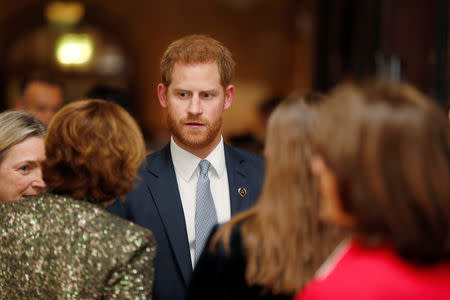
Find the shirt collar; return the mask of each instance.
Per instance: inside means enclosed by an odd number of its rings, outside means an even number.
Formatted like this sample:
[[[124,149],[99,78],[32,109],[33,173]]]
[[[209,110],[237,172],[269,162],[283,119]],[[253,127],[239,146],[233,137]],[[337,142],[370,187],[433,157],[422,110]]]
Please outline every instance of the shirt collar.
[[[187,151],[180,147],[174,142],[173,137],[171,137],[170,144],[170,149],[174,166],[176,173],[180,175],[186,182],[190,180],[194,174],[201,159],[193,154]],[[213,170],[213,174],[215,174],[219,179],[223,176],[225,169],[225,159],[223,139],[222,136],[219,143],[216,147],[205,159],[209,161]]]

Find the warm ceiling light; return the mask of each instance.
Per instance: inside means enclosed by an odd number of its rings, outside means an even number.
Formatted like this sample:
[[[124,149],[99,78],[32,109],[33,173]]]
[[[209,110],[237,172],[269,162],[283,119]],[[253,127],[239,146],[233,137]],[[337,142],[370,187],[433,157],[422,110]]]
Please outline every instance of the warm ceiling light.
[[[46,8],[45,14],[47,19],[50,24],[54,24],[71,25],[78,23],[84,15],[84,7],[82,3],[74,1],[54,1],[49,4]]]
[[[59,63],[63,65],[82,65],[88,63],[92,57],[94,48],[92,40],[89,35],[83,34],[65,34],[57,41],[56,46],[56,58]]]

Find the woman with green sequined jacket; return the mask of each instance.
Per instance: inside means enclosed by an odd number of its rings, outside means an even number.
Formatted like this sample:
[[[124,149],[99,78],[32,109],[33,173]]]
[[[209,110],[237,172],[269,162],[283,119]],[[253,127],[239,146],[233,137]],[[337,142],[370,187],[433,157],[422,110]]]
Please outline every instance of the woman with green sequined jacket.
[[[0,261],[0,299],[151,299],[153,276],[153,260],[155,256],[156,245],[152,232],[109,213],[103,208],[109,203],[132,189],[137,170],[145,155],[145,147],[141,131],[133,118],[117,104],[100,100],[85,100],[71,103],[60,110],[51,121],[45,140],[46,161],[42,163],[43,177],[48,189],[35,198],[0,203],[0,226],[1,230]]]

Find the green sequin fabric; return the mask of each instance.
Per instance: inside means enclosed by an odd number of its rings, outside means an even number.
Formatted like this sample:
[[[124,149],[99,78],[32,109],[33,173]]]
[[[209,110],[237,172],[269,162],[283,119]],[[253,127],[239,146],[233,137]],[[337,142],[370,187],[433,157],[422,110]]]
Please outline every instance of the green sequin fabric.
[[[153,260],[155,256],[156,245],[152,232],[109,213],[100,206],[81,200],[75,200],[70,197],[44,193],[42,195],[26,200],[0,203],[0,299],[150,299],[154,273]]]

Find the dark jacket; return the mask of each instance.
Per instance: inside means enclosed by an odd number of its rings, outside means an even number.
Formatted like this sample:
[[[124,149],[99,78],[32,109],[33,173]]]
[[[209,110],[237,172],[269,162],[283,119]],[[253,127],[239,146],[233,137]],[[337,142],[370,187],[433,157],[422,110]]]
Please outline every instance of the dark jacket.
[[[238,299],[281,299],[292,299],[293,295],[274,295],[270,293],[264,292],[261,286],[247,284],[245,279],[246,265],[247,264],[245,250],[242,243],[241,227],[238,223],[232,230],[230,237],[229,251],[226,251],[222,242],[219,242],[216,248],[210,249],[211,241],[212,237],[218,229],[218,225],[213,229],[203,252],[197,264],[191,279],[188,295],[188,300],[209,299],[219,300]]]
[[[170,147],[168,144],[165,148],[147,157],[146,164],[138,175],[140,179],[136,187],[127,197],[125,202],[117,201],[107,208],[108,210],[137,224],[150,229],[155,234],[158,250],[155,261],[155,279],[153,291],[153,300],[168,300],[185,299],[188,285],[192,272],[192,268],[185,219],[170,151]],[[225,158],[229,183],[231,214],[245,210],[254,204],[259,195],[263,181],[264,165],[263,158],[257,154],[224,145]],[[245,188],[246,194],[242,196],[237,191],[241,188]]]

